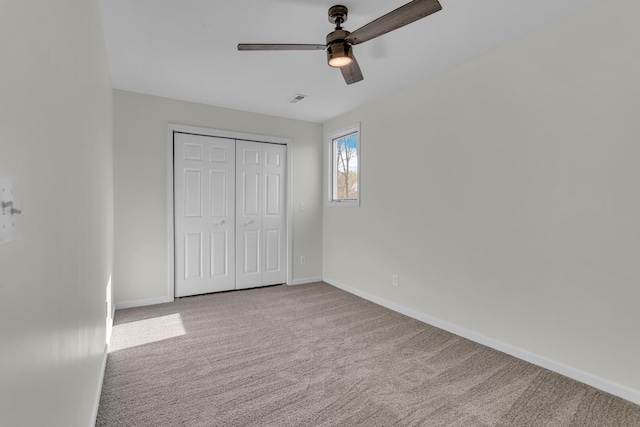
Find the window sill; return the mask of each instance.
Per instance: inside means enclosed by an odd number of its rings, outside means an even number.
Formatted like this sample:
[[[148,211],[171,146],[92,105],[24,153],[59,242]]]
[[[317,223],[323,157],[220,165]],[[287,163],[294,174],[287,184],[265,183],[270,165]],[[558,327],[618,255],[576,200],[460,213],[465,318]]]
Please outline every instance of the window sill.
[[[327,206],[330,207],[359,207],[360,205],[359,200],[351,200],[333,201],[333,200],[327,202]]]

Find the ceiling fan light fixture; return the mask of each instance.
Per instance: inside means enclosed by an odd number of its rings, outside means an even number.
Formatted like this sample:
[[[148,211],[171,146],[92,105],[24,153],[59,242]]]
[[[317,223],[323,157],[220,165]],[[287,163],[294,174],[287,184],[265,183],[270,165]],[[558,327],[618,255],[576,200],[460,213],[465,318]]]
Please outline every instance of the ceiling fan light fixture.
[[[327,49],[328,63],[331,67],[339,68],[344,67],[350,65],[353,61],[351,45],[347,42],[331,43]]]

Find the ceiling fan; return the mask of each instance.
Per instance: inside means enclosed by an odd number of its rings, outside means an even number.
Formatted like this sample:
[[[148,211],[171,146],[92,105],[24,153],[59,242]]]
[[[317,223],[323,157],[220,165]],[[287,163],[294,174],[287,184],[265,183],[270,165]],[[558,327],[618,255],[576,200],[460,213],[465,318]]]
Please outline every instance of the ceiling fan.
[[[336,5],[329,8],[328,18],[331,23],[336,25],[335,30],[326,36],[326,44],[238,44],[238,51],[306,50],[326,50],[329,65],[340,69],[345,80],[348,85],[363,80],[363,75],[353,53],[352,46],[362,43],[419,20],[442,9],[438,0],[414,0],[352,32],[343,29],[341,25],[347,20],[348,10],[346,6]]]

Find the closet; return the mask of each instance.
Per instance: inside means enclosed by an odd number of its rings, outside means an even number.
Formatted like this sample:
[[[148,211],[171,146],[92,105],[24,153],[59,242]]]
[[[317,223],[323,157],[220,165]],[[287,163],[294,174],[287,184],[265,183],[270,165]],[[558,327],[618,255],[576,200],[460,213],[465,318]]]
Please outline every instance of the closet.
[[[286,282],[286,212],[285,181],[287,154],[285,145],[174,132],[174,209],[175,297],[181,297],[206,293],[271,285]]]

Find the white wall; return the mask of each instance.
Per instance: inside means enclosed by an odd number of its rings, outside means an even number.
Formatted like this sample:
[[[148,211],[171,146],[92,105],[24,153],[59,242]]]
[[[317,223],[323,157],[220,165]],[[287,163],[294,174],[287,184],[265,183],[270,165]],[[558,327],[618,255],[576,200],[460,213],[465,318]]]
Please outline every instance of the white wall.
[[[0,170],[17,176],[22,208],[22,240],[0,245],[0,426],[92,426],[105,345],[105,294],[111,271],[112,231],[112,92],[97,1],[1,0],[0,9]]]
[[[620,387],[640,403],[640,342],[637,338],[640,321],[640,103],[640,4],[631,0],[608,0],[572,17],[325,124],[326,133],[359,121],[362,125],[361,209],[323,208],[323,274],[326,279],[532,353]],[[400,287],[391,287],[391,275],[400,275]]]
[[[308,261],[304,266],[294,262],[293,279],[299,281],[321,277],[322,271],[321,143],[322,129],[320,124],[250,113],[123,91],[114,90],[114,149],[115,217],[114,286],[116,303],[138,303],[142,300],[158,301],[168,297],[167,192],[167,127],[169,123],[281,137],[291,138],[293,164],[292,203],[296,208],[293,213],[293,259],[299,261],[300,255],[306,255]],[[305,202],[305,211],[298,210],[299,202]]]

